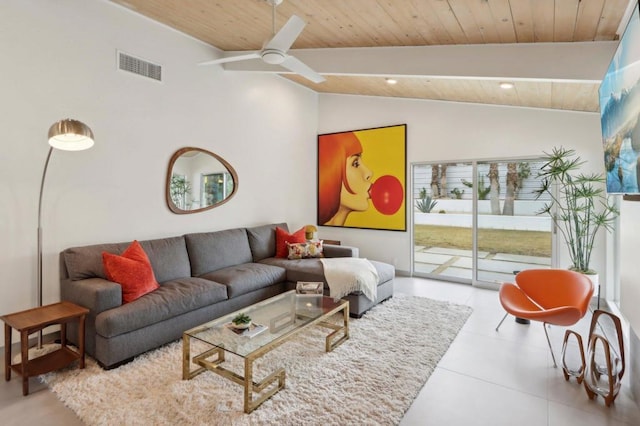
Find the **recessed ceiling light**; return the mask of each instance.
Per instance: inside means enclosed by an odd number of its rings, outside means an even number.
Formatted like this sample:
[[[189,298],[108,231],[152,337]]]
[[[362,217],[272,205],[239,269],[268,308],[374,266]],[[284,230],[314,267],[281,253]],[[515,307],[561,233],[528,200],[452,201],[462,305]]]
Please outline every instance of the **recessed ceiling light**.
[[[387,83],[388,84],[392,85],[397,84],[397,80],[392,78],[387,78],[385,79]]]
[[[508,89],[512,89],[514,88],[514,84],[509,82],[502,82],[499,84],[500,88],[508,90]]]

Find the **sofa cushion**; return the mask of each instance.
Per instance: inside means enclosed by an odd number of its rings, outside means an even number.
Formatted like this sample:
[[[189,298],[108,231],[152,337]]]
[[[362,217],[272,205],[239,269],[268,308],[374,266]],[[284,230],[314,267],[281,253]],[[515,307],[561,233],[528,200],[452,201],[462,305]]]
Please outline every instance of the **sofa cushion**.
[[[201,276],[204,274],[234,265],[252,262],[252,257],[246,230],[243,227],[234,229],[204,233],[194,233],[185,235],[187,248],[191,264],[192,276]]]
[[[386,263],[372,260],[368,260],[372,263],[378,273],[379,279],[379,284],[386,282],[395,278],[395,268],[393,265]]]
[[[97,315],[95,325],[97,334],[107,338],[133,331],[194,310],[212,304],[222,301],[227,299],[227,288],[222,284],[199,278],[191,277],[165,282],[156,290],[130,303],[103,312]]]
[[[321,281],[326,283],[324,276],[324,270],[319,258],[297,259],[293,260],[276,258],[271,258],[263,259],[260,263],[281,267],[286,269],[286,280],[291,282],[304,281]]]
[[[139,241],[150,260],[156,279],[160,283],[181,277],[192,276],[184,237],[180,236],[153,240]],[[106,252],[120,255],[129,246],[130,242],[102,244],[71,248],[64,250],[62,254],[69,278],[74,281],[84,279],[97,277],[106,279],[102,259],[102,252]]]
[[[278,227],[288,231],[288,227],[286,223],[264,225],[256,227],[248,228],[246,230],[248,237],[250,247],[254,263],[269,257],[274,257],[276,252],[276,243],[275,228]]]
[[[200,277],[221,283],[227,286],[227,294],[230,299],[246,293],[286,281],[286,270],[280,267],[259,263],[247,263],[236,265],[221,269],[203,275]]]
[[[128,303],[158,288],[159,286],[156,279],[148,257],[138,241],[134,240],[128,248],[121,255],[117,255],[106,252],[102,252],[103,266],[108,279],[119,284],[122,289],[122,299],[123,303]]]
[[[174,237],[142,241],[140,243],[148,256],[154,271],[157,281],[162,284],[162,283],[184,277],[192,276],[191,272],[185,239],[182,235],[178,237]]]
[[[292,260],[276,258],[271,258],[263,259],[260,263],[281,267],[286,269],[287,281],[293,282],[302,281],[320,281],[324,283],[327,290],[328,288],[324,274],[323,266],[319,258],[300,259]],[[371,264],[375,267],[379,277],[378,285],[393,279],[395,276],[395,268],[391,265],[386,263],[370,260]]]
[[[62,254],[69,278],[74,281],[91,278],[100,278],[107,279],[103,266],[102,253],[107,252],[117,254],[121,254],[127,247],[130,243],[114,243],[110,244],[102,244],[79,247],[74,247],[64,250]]]

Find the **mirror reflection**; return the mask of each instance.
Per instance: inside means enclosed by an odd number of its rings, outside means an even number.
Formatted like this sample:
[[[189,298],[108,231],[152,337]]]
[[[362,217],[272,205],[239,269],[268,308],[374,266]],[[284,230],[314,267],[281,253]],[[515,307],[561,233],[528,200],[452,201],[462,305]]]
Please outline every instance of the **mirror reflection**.
[[[167,203],[170,210],[177,214],[193,213],[207,210],[225,203],[235,194],[238,184],[237,174],[231,165],[219,156],[201,148],[188,147],[178,150],[172,157],[168,168],[166,194]]]

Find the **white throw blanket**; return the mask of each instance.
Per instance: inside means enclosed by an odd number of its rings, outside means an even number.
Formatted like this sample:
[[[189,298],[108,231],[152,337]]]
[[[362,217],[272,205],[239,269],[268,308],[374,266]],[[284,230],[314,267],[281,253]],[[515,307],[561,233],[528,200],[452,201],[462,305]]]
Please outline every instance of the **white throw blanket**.
[[[320,259],[323,265],[325,277],[330,289],[330,296],[336,298],[340,298],[354,292],[361,291],[370,301],[376,301],[377,293],[378,274],[373,264],[366,259],[345,257],[343,258],[326,258]]]

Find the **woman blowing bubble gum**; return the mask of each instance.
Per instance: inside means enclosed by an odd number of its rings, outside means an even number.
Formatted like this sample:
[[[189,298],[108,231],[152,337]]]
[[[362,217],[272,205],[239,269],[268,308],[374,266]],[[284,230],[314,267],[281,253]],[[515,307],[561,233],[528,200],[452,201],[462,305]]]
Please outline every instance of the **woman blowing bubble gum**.
[[[333,134],[321,135],[319,139],[318,161],[319,165],[318,202],[318,221],[320,225],[343,226],[349,214],[354,211],[366,211],[369,207],[369,199],[372,199],[374,206],[379,212],[388,215],[393,214],[401,207],[403,195],[402,186],[394,176],[384,176],[372,183],[373,173],[364,163],[362,159],[363,151],[361,143],[353,132],[346,132]]]

